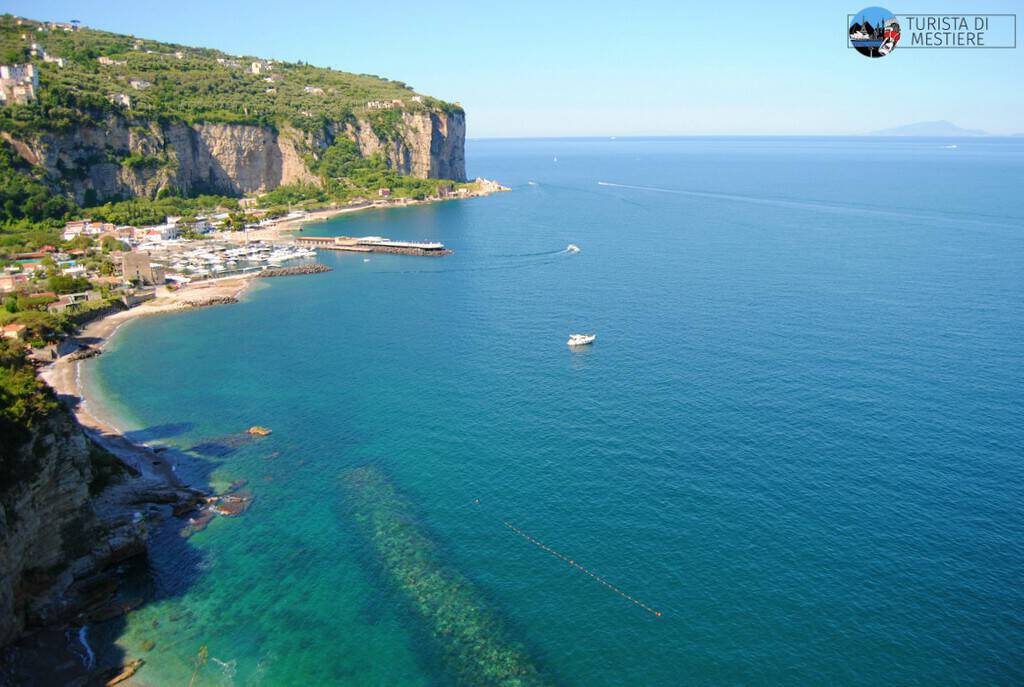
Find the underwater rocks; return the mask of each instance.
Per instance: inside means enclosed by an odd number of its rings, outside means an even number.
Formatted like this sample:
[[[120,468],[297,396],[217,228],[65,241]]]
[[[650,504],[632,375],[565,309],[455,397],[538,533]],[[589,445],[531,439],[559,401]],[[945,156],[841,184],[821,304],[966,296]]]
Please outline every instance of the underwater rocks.
[[[180,531],[180,535],[187,538],[196,533],[203,531],[216,516],[233,517],[239,516],[246,512],[252,503],[254,496],[251,491],[239,491],[247,484],[247,480],[235,480],[225,492],[219,495],[206,497],[197,506],[199,512],[187,520],[185,527]]]
[[[120,667],[109,669],[102,677],[106,680],[102,684],[106,687],[112,687],[125,681],[134,676],[145,663],[144,659],[136,659]]]
[[[523,646],[513,638],[497,611],[491,609],[483,594],[470,580],[446,563],[437,543],[418,522],[413,505],[397,491],[381,471],[373,467],[363,467],[346,472],[341,479],[342,489],[354,523],[393,584],[404,596],[423,622],[433,639],[435,651],[457,684],[478,686],[527,687],[552,684],[553,680],[542,673]]]

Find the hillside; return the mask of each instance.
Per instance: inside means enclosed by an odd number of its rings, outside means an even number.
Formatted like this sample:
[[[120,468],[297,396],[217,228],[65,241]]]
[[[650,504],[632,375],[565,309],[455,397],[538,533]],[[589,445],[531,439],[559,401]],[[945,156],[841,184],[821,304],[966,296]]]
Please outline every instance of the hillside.
[[[437,184],[413,182],[417,179],[464,180],[465,119],[460,106],[418,94],[401,82],[306,65],[230,55],[216,50],[169,44],[91,29],[37,22],[6,15],[0,18],[0,65],[31,65],[39,82],[30,94],[5,90],[7,100],[0,109],[0,181],[4,181],[0,202],[0,223],[26,218],[34,221],[59,215],[59,209],[38,207],[63,201],[82,207],[126,199],[213,194],[238,197],[293,185],[315,188],[340,201],[382,186],[396,186],[397,195],[423,196]]]

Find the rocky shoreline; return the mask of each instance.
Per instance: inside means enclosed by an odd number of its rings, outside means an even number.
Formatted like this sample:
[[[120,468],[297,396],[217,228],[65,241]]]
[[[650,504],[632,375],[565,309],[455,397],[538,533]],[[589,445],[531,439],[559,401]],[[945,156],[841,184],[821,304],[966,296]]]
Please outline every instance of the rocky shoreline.
[[[134,443],[95,413],[97,399],[87,398],[79,377],[80,362],[98,356],[123,323],[138,317],[236,303],[251,280],[234,278],[194,285],[171,292],[166,290],[155,300],[129,310],[114,311],[89,323],[57,348],[58,358],[40,370],[39,376],[52,388],[64,406],[52,414],[51,427],[39,427],[34,440],[18,448],[25,454],[23,463],[45,463],[45,472],[36,477],[16,498],[18,518],[7,513],[0,547],[9,581],[19,580],[7,602],[18,616],[6,619],[0,639],[22,638],[0,651],[0,684],[16,684],[27,675],[51,669],[57,684],[106,684],[106,678],[143,665],[127,659],[120,665],[88,666],[77,659],[71,631],[119,618],[145,601],[122,590],[123,565],[146,556],[152,530],[173,519],[183,519],[183,537],[200,530],[215,517],[241,515],[253,498],[237,484],[221,495],[185,484],[176,474],[165,450]],[[111,481],[97,492],[82,479],[92,471],[93,452],[98,450],[112,457]],[[71,508],[78,509],[73,517],[75,535],[68,539],[60,526]],[[66,657],[59,667],[45,668],[50,656]],[[40,564],[37,548],[55,552]],[[40,533],[59,528],[52,542]]]

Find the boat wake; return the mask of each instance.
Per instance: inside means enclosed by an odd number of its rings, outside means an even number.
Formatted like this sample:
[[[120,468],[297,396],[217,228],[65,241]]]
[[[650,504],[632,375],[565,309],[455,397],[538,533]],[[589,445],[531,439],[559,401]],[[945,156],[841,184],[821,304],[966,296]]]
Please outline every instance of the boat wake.
[[[986,220],[922,213],[881,210],[867,207],[817,201],[804,201],[769,198],[736,194],[663,188],[598,181],[597,185],[606,187],[712,199],[789,208],[795,208],[842,214],[873,215],[933,222],[944,222],[958,224],[967,224],[1019,229],[1021,226]]]

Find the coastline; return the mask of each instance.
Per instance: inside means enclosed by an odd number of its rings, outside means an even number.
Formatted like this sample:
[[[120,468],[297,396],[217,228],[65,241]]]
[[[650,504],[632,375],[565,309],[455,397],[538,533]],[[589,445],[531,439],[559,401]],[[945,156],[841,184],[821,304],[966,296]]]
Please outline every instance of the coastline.
[[[244,275],[204,281],[171,291],[161,286],[156,299],[133,308],[112,313],[92,321],[63,343],[60,357],[40,370],[39,375],[71,409],[79,423],[92,440],[134,469],[149,481],[156,481],[173,488],[189,487],[177,475],[172,464],[144,444],[131,442],[109,419],[100,399],[89,393],[81,378],[81,360],[69,354],[84,347],[103,351],[123,325],[138,318],[183,311],[195,308],[235,302],[250,286],[255,275]]]
[[[113,312],[88,323],[60,345],[57,359],[36,371],[39,378],[49,385],[74,416],[87,438],[119,459],[129,472],[92,497],[93,512],[107,532],[93,551],[76,560],[65,574],[69,581],[57,595],[59,609],[74,609],[73,614],[51,626],[40,627],[5,648],[0,657],[18,664],[11,675],[22,676],[51,671],[57,684],[109,684],[129,680],[126,684],[146,685],[133,676],[146,662],[137,652],[126,653],[114,663],[97,665],[84,630],[126,615],[144,601],[121,588],[120,572],[111,566],[146,552],[151,542],[150,524],[181,517],[198,531],[215,515],[239,515],[248,505],[248,499],[232,504],[237,510],[227,513],[211,509],[211,505],[233,492],[214,494],[207,485],[189,484],[177,475],[172,462],[174,451],[165,451],[132,441],[109,418],[111,414],[100,399],[83,384],[80,365],[88,356],[73,355],[77,351],[102,351],[126,323],[145,317],[234,302],[252,285],[253,274],[206,281],[171,291],[162,286],[156,299],[127,310]],[[59,657],[59,665],[53,665],[53,657]]]
[[[412,199],[394,199],[370,201],[355,205],[337,206],[312,210],[305,217],[282,221],[273,225],[248,231],[248,240],[259,240],[272,241],[290,237],[292,232],[301,231],[304,226],[322,223],[341,215],[375,209],[392,209],[484,197],[497,193],[512,191],[507,187],[495,181],[479,178],[475,180],[478,188],[466,194],[440,198],[434,197],[420,200]],[[238,236],[239,232],[219,232],[218,237],[237,240],[243,240]]]
[[[126,310],[111,313],[89,322],[60,345],[57,358],[40,369],[37,374],[69,407],[85,432],[95,443],[116,456],[150,484],[181,490],[193,489],[176,474],[173,464],[145,444],[133,442],[109,418],[110,414],[96,394],[90,394],[81,378],[81,358],[71,355],[76,351],[92,349],[101,354],[124,324],[142,317],[185,311],[194,308],[235,303],[261,274],[253,273],[211,279],[193,283],[171,290],[164,286],[158,288],[155,299]],[[476,188],[465,194],[423,199],[391,199],[371,201],[356,205],[330,207],[311,211],[304,217],[280,222],[271,226],[249,231],[246,239],[273,241],[292,238],[292,234],[307,225],[322,223],[340,215],[375,209],[388,209],[483,197],[512,190],[495,181],[479,178],[475,180]],[[222,233],[224,238],[243,240],[239,232]]]

